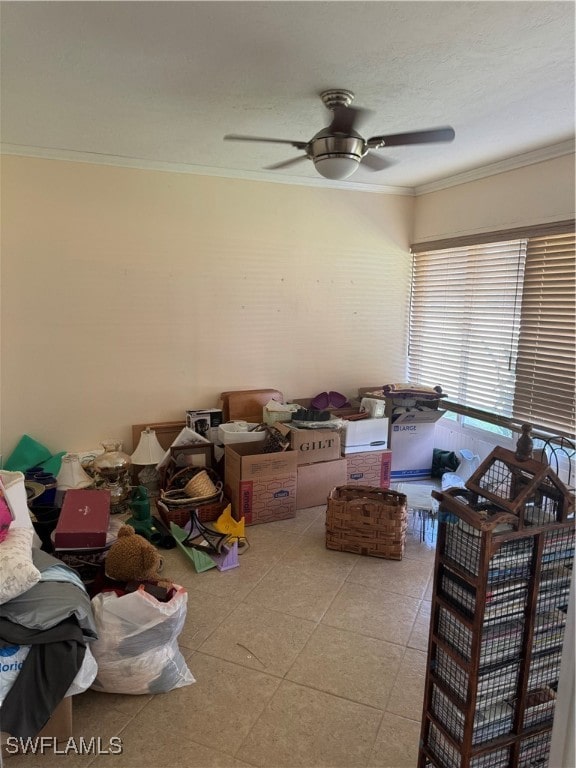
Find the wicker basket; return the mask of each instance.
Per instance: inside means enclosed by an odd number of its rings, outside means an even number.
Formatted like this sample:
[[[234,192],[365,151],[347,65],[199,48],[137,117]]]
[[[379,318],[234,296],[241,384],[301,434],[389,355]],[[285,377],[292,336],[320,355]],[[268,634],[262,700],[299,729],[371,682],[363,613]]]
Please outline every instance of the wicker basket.
[[[403,556],[407,523],[407,497],[401,493],[375,487],[354,485],[335,487],[329,495],[326,516],[326,548],[335,550],[396,560],[401,560]]]
[[[179,468],[171,474],[165,477],[161,487],[163,491],[183,490],[190,480],[198,474],[205,472],[219,490],[222,486],[222,480],[215,470],[211,468],[202,466],[188,466],[190,467]]]
[[[200,522],[210,522],[216,520],[230,502],[223,494],[223,484],[216,471],[208,467],[189,466],[178,470],[166,478],[156,505],[161,519],[169,528],[170,522],[174,522],[177,526],[183,527],[189,522],[191,510],[195,510]],[[185,493],[184,489],[191,479],[201,472],[206,472],[217,491],[212,497],[200,499],[191,498]]]
[[[191,471],[200,471],[204,469],[209,473],[211,477],[216,474],[212,468],[214,464],[213,457],[213,445],[210,443],[201,443],[186,446],[174,447],[170,447],[170,456],[168,460],[159,470],[160,480],[160,488],[167,489],[173,486],[174,478],[182,472]],[[194,458],[199,456],[198,462]]]
[[[204,523],[216,520],[226,508],[230,502],[220,491],[213,499],[200,503],[191,499],[185,504],[173,505],[166,497],[158,499],[156,505],[160,516],[162,520],[169,528],[170,522],[174,522],[178,526],[183,527],[189,522],[191,510],[195,510],[199,520]]]

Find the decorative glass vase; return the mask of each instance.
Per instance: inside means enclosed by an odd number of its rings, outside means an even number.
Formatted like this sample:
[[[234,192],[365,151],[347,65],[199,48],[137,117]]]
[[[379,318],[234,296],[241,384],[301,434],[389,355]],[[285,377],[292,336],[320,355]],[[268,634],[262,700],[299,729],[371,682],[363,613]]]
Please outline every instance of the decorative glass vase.
[[[111,513],[127,512],[128,506],[127,502],[131,493],[131,457],[122,451],[122,442],[118,440],[108,440],[102,443],[104,452],[94,458],[92,465],[95,473],[96,487],[111,491]]]

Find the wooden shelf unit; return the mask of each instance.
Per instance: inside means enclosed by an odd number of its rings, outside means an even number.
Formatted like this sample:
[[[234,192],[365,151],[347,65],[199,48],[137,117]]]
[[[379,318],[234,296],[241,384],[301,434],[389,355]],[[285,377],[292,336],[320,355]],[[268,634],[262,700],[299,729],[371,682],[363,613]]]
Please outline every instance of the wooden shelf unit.
[[[514,453],[498,447],[469,479],[466,489],[452,489],[445,493],[433,492],[440,503],[429,643],[418,768],[543,768],[547,766],[574,555],[573,496],[549,467],[533,460],[519,461]]]

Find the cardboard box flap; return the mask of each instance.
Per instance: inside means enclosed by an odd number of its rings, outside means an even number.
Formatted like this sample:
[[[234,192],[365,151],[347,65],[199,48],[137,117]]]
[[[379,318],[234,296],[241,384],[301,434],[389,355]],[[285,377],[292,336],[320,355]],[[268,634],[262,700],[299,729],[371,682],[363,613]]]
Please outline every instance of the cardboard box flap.
[[[347,475],[347,461],[345,457],[335,460],[298,465],[296,504],[297,509],[326,505],[328,497],[333,488],[345,484]]]
[[[417,410],[416,408],[403,413],[392,415],[392,421],[394,425],[399,424],[407,424],[412,423],[416,424],[433,423],[439,420],[446,412],[445,410],[427,409]]]
[[[238,443],[225,446],[225,472],[227,476],[236,475],[246,479],[277,474],[278,475],[288,472],[296,472],[297,462],[297,453],[291,450],[267,453],[262,453],[262,447],[260,443]]]

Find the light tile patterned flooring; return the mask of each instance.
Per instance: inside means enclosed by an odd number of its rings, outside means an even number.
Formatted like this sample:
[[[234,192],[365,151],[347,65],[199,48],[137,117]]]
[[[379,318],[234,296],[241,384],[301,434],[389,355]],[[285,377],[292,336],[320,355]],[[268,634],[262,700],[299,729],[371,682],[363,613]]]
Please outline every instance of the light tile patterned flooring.
[[[419,519],[412,515],[403,561],[393,561],[330,551],[325,548],[325,506],[300,511],[294,519],[247,528],[251,548],[241,556],[239,568],[223,573],[213,570],[197,574],[181,550],[164,551],[164,574],[188,589],[187,621],[178,643],[197,682],[162,695],[129,696],[88,691],[74,698],[74,732],[77,737],[101,737],[104,747],[113,734],[122,738],[123,755],[12,756],[5,761],[8,766],[75,768],[79,766],[133,768],[416,768],[434,560],[434,528],[428,523],[425,542],[421,541]]]

